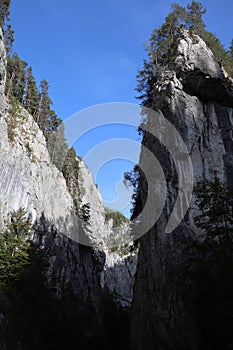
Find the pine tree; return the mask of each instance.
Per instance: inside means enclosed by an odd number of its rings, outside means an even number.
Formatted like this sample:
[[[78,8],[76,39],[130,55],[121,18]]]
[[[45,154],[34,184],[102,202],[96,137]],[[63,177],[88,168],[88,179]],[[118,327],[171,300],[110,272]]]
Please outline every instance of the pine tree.
[[[36,112],[38,107],[39,101],[39,95],[35,79],[32,71],[32,67],[29,67],[26,71],[25,86],[24,95],[24,99],[23,103],[25,108],[27,109],[30,114],[34,115]]]
[[[233,40],[232,38],[231,43],[229,48],[229,52],[230,56],[232,59],[233,61]]]
[[[60,125],[57,130],[49,135],[48,134],[47,142],[47,146],[50,156],[52,163],[61,171],[63,171],[63,167],[66,156],[69,148],[66,142],[66,140],[64,132],[64,124],[60,124]]]
[[[21,208],[17,211],[12,212],[11,217],[11,222],[7,224],[7,228],[4,232],[0,233],[0,287],[4,287],[7,286],[13,282],[14,283],[21,275],[23,271],[25,266],[28,262],[28,250],[31,244],[26,240],[30,232],[31,224],[30,220],[26,216],[25,209]]]
[[[10,18],[9,19],[10,12],[10,8],[11,0],[0,0],[0,26],[2,27],[3,31],[5,47],[6,47],[6,51],[9,52],[11,51],[14,40],[14,32],[12,29],[11,25],[9,24]]]
[[[9,19],[10,11],[11,0],[0,0],[0,25],[2,28]]]
[[[142,101],[142,105],[147,107],[151,107],[152,105],[154,88],[156,84],[158,75],[162,68],[172,60],[174,56],[175,45],[180,32],[180,28],[187,25],[187,14],[185,8],[177,4],[173,4],[171,13],[169,13],[165,20],[164,24],[157,29],[153,30],[152,34],[150,38],[149,43],[147,47],[148,55],[148,59],[144,61],[142,70],[139,70],[137,77],[138,84],[136,90],[139,94],[138,99]]]
[[[216,243],[220,248],[223,244],[227,252],[229,248],[231,252],[231,246],[233,242],[233,191],[227,187],[225,183],[221,181],[217,177],[212,181],[208,180],[200,181],[197,184],[194,190],[194,194],[197,196],[195,202],[198,207],[201,213],[195,217],[195,221],[196,225],[205,231],[207,239]]]
[[[202,3],[196,1],[192,1],[192,3],[187,5],[187,10],[186,19],[189,29],[191,29],[197,34],[201,36],[205,28],[205,24],[202,18],[203,15],[206,14],[206,10],[203,6]]]
[[[136,89],[135,89],[139,94],[136,99],[142,100],[142,105],[146,107],[151,107],[153,102],[153,98],[154,90],[156,83],[156,75],[154,66],[151,59],[149,60],[144,60],[143,67],[143,69],[139,70],[137,75],[137,79],[138,83]]]
[[[156,84],[159,74],[175,57],[176,48],[180,34],[181,28],[185,28],[195,34],[197,34],[203,39],[213,52],[215,56],[225,68],[229,74],[233,76],[233,61],[231,58],[231,54],[226,51],[218,38],[212,33],[205,30],[205,24],[202,17],[206,12],[206,10],[200,2],[193,1],[185,7],[186,8],[174,3],[171,8],[171,12],[167,16],[163,24],[158,28],[153,30],[147,47],[148,59],[144,60],[143,67],[138,73],[137,78],[138,84],[136,90],[139,94],[137,98],[142,101],[142,105],[148,107],[152,107],[154,88]]]
[[[5,43],[6,52],[9,53],[12,49],[13,44],[14,40],[14,32],[11,25],[9,24],[5,27],[4,32],[4,45]]]
[[[55,112],[51,107],[53,103],[50,97],[49,96],[49,85],[48,83],[45,79],[41,81],[40,86],[40,99],[39,108],[37,112],[37,120],[38,124],[44,132],[45,136],[48,138],[49,135],[57,130],[62,121],[57,116]]]
[[[29,234],[31,226],[31,222],[30,219],[27,218],[27,216],[26,212],[24,208],[20,208],[20,209],[11,213],[11,220],[7,225],[7,230],[11,232],[14,236],[24,236],[24,237]]]
[[[19,56],[15,53],[11,56],[13,57],[8,56],[7,65],[7,74],[6,89],[6,93],[8,97],[13,97],[21,104],[23,100],[24,91],[26,78],[26,70],[27,64],[25,61],[21,60]]]
[[[131,219],[132,220],[137,219],[141,212],[142,212],[143,208],[141,197],[141,190],[140,181],[142,181],[143,175],[142,171],[138,165],[135,165],[133,170],[128,172],[124,172],[124,184],[127,186],[132,186],[133,190],[132,200]]]

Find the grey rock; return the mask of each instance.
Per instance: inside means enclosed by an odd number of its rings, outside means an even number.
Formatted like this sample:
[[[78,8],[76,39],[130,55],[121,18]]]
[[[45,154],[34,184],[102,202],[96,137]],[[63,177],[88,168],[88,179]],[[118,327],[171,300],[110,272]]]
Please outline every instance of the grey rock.
[[[89,301],[98,308],[98,303],[104,286],[109,285],[111,290],[116,280],[111,281],[108,272],[108,265],[105,265],[105,256],[109,254],[106,243],[112,234],[112,226],[105,222],[105,212],[100,194],[85,164],[80,160],[80,184],[83,188],[82,204],[90,204],[90,221],[85,225],[76,214],[76,210],[73,199],[67,187],[66,182],[62,174],[52,163],[46,145],[46,141],[41,131],[31,115],[19,105],[15,114],[12,118],[9,103],[4,93],[6,77],[6,56],[1,32],[0,34],[0,131],[1,135],[0,142],[0,227],[2,228],[10,218],[10,213],[23,207],[29,215],[36,230],[33,239],[48,253],[50,264],[48,277],[56,286],[56,295],[60,296],[64,287],[70,284],[83,301]],[[121,265],[121,274],[125,268],[125,282],[113,288],[118,288],[118,296],[127,294],[128,299],[132,297],[132,283],[126,278],[131,277],[128,273],[129,262],[124,264],[124,256],[120,262],[119,255],[115,260],[114,266]],[[90,247],[83,246],[77,243],[88,243]],[[9,132],[13,133],[13,137],[9,138]],[[110,269],[112,269],[113,260],[112,256]],[[103,278],[107,272],[108,278]],[[114,276],[118,275],[116,270]]]
[[[120,253],[114,252],[106,254],[105,270],[104,277],[104,286],[107,286],[117,304],[119,304],[123,307],[130,308],[133,297],[133,289],[135,277],[137,266],[137,251],[133,252],[135,253],[130,253],[121,255]]]
[[[177,194],[177,174],[172,158],[160,142],[146,135],[143,141],[143,145],[151,150],[163,166],[167,182],[167,199],[164,210],[159,220],[142,239],[139,253],[137,274],[135,282],[131,321],[130,349],[135,350],[162,350],[174,349],[179,350],[186,349],[195,350],[199,349],[200,332],[200,324],[196,310],[193,304],[194,297],[192,289],[182,297],[179,291],[189,286],[181,275],[188,257],[183,250],[188,247],[190,237],[198,237],[199,233],[193,222],[193,218],[197,211],[195,207],[193,197],[188,211],[180,225],[170,234],[165,232],[166,225],[175,203]],[[174,62],[161,74],[159,82],[155,89],[155,104],[163,114],[177,129],[185,142],[192,160],[195,179],[212,179],[216,176],[232,185],[233,163],[233,140],[232,136],[233,124],[233,85],[231,80],[203,41],[199,37],[191,38],[184,32],[177,49],[177,56]],[[146,202],[146,186],[142,183],[142,201]],[[142,151],[140,162],[147,162]]]

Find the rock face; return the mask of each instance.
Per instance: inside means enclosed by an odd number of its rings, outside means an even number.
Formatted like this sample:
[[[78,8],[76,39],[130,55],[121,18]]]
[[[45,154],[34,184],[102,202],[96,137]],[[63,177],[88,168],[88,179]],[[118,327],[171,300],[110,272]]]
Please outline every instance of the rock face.
[[[86,225],[86,229],[93,245],[96,245],[102,249],[105,255],[105,259],[104,270],[101,276],[101,284],[103,288],[107,287],[116,302],[123,307],[130,307],[133,296],[133,291],[134,277],[136,272],[137,260],[137,251],[132,252],[128,251],[124,251],[124,247],[119,247],[114,251],[113,247],[109,247],[109,243],[114,235],[113,243],[117,233],[119,233],[119,241],[126,236],[130,229],[129,224],[123,224],[120,229],[116,233],[113,228],[113,224],[112,220],[108,221],[105,220],[105,210],[103,206],[101,196],[96,186],[93,182],[92,176],[82,160],[79,168],[80,176],[80,185],[84,190],[82,198],[82,204],[89,204],[90,208],[90,219]]]
[[[115,301],[123,307],[130,307],[133,297],[133,286],[134,284],[137,265],[137,251],[133,252],[135,253],[121,254],[116,252],[108,253],[106,255],[105,269],[104,276],[104,286],[107,286],[109,290]]]
[[[136,258],[131,259],[129,253],[126,258],[109,253],[105,244],[108,236],[112,233],[111,225],[105,223],[105,212],[99,192],[85,164],[80,160],[80,185],[83,189],[81,202],[89,205],[90,213],[88,224],[83,224],[77,215],[73,199],[67,187],[66,182],[62,174],[51,161],[46,145],[46,141],[41,131],[31,115],[24,109],[19,106],[9,106],[4,92],[6,76],[6,58],[4,44],[1,36],[0,45],[0,129],[1,136],[0,141],[0,229],[10,218],[10,213],[23,207],[29,215],[36,230],[33,239],[48,253],[50,265],[48,276],[56,285],[56,295],[60,296],[64,287],[69,285],[84,303],[88,303],[93,306],[95,323],[86,327],[101,336],[102,319],[100,314],[102,289],[107,286],[111,290],[118,290],[118,299],[127,299],[127,307],[132,299],[132,282],[136,267]],[[116,286],[118,281],[116,276],[120,269],[121,275],[121,281],[120,286]],[[110,269],[112,273],[108,272],[109,262],[105,263],[106,255],[111,257]],[[91,242],[89,247],[78,244],[86,241]]]
[[[194,350],[199,349],[200,331],[200,324],[193,300],[193,292],[186,293],[183,297],[178,293],[179,289],[185,288],[185,282],[181,275],[186,259],[182,243],[184,240],[187,247],[189,238],[198,234],[198,230],[193,223],[195,208],[192,201],[189,210],[181,224],[170,234],[165,233],[165,228],[175,202],[177,193],[177,173],[170,155],[160,143],[146,134],[143,141],[143,145],[151,150],[160,161],[163,167],[167,181],[167,191],[169,195],[163,212],[157,223],[142,239],[139,254],[138,269],[135,283],[131,322],[130,348],[134,350],[145,349],[149,350],[188,349]],[[170,121],[177,129],[185,142],[192,160],[195,179],[212,179],[216,176],[232,185],[233,163],[233,86],[232,82],[204,42],[197,36],[191,39],[186,31],[184,32],[178,46],[176,59],[161,75],[160,80],[155,89],[155,103],[166,119]],[[146,188],[142,185],[142,200],[146,202]],[[142,151],[141,162],[147,162]]]
[[[68,284],[82,301],[83,305],[88,304],[92,305],[95,324],[87,326],[89,334],[84,334],[84,338],[101,333],[102,322],[100,314],[100,301],[102,289],[101,284],[101,277],[103,272],[105,259],[104,254],[95,249],[80,246],[77,242],[79,242],[79,235],[84,232],[79,219],[76,214],[73,200],[67,188],[65,178],[51,162],[46,146],[46,142],[42,132],[37,125],[30,114],[22,108],[18,106],[13,107],[8,105],[4,92],[6,63],[4,46],[0,40],[1,59],[0,64],[0,131],[1,135],[0,142],[0,224],[1,228],[9,219],[10,212],[23,207],[31,218],[34,225],[35,231],[33,239],[46,251],[49,258],[49,269],[48,278],[55,280],[56,292],[57,297]]]

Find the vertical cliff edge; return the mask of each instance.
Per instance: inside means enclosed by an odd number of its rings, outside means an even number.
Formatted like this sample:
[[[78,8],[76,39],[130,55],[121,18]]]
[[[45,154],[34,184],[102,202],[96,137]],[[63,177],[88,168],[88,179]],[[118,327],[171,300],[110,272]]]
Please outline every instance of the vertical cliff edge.
[[[172,157],[159,141],[146,132],[143,141],[143,145],[152,151],[162,165],[167,181],[167,199],[164,210],[157,222],[141,240],[131,319],[131,330],[130,345],[132,350],[146,349],[151,350],[184,350],[188,349],[193,350],[205,348],[201,341],[201,334],[203,326],[195,300],[195,289],[189,287],[188,278],[183,277],[188,258],[186,249],[193,237],[198,237],[199,231],[195,225],[193,219],[197,209],[194,204],[194,195],[185,217],[177,228],[171,233],[165,233],[166,225],[175,203],[177,194],[177,172]],[[184,30],[179,40],[174,60],[164,69],[154,90],[154,107],[160,110],[165,118],[174,125],[182,137],[188,149],[192,161],[195,181],[199,179],[206,179],[213,180],[215,176],[232,186],[233,160],[233,82],[202,39]],[[146,184],[142,184],[141,188],[142,202],[146,203]],[[144,164],[148,161],[142,149],[140,162]],[[153,129],[153,120],[149,120],[148,124]]]

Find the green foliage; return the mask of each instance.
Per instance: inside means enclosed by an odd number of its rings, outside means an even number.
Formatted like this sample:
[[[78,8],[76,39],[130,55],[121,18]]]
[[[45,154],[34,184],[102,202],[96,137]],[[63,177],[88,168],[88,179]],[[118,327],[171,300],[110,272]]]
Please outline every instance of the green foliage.
[[[11,214],[11,221],[7,225],[6,230],[0,234],[0,286],[6,286],[18,279],[19,279],[24,269],[25,265],[27,265],[29,260],[28,251],[30,244],[26,239],[27,239],[30,232],[31,226],[30,220],[26,218],[26,214],[25,209],[21,208],[17,211],[13,211]]]
[[[84,193],[85,189],[81,185],[82,180],[79,169],[80,167],[80,160],[77,156],[76,152],[74,148],[70,148],[67,152],[64,158],[65,158],[62,169],[63,174],[66,180],[67,186],[72,196],[76,210],[76,214],[86,223],[88,223],[90,216],[90,204],[88,203],[82,204],[82,197]]]
[[[13,143],[15,138],[16,134],[15,130],[17,125],[17,115],[19,111],[18,105],[17,105],[13,100],[9,110],[9,113],[7,121],[7,127],[8,137],[9,141]]]
[[[126,186],[132,186],[133,188],[132,203],[131,216],[131,220],[133,220],[137,218],[142,211],[143,207],[142,206],[141,195],[140,182],[142,179],[143,174],[139,166],[137,164],[132,171],[126,172],[124,174],[124,182]]]
[[[17,122],[17,111],[21,105],[31,114],[43,132],[47,141],[47,145],[52,161],[60,171],[62,171],[64,158],[68,150],[68,148],[64,134],[64,127],[61,125],[62,121],[51,107],[53,103],[49,95],[49,83],[44,78],[40,83],[39,89],[37,86],[36,80],[32,71],[32,67],[28,67],[28,63],[23,60],[15,53],[10,53],[12,44],[14,39],[12,29],[10,25],[5,23],[9,22],[10,6],[10,1],[4,0],[0,2],[0,22],[5,28],[4,32],[5,44],[8,52],[7,59],[7,68],[5,92],[10,102],[10,113],[8,124],[8,136],[10,141],[13,142],[15,135],[15,129]],[[27,146],[26,144],[29,153],[31,153]]]
[[[25,82],[26,78],[26,72],[27,64],[25,61],[21,60],[19,56],[15,53],[13,53],[12,56],[8,55],[7,58],[7,70],[6,89],[6,93],[9,98],[15,97],[14,98],[15,100],[21,104],[23,100]]]
[[[232,60],[233,60],[233,40],[232,38],[229,49],[229,54]]]
[[[8,122],[8,137],[11,142],[14,142],[16,122],[17,116],[15,112],[19,106],[23,106],[34,118],[43,132],[48,142],[48,149],[52,159],[59,170],[63,170],[59,167],[63,162],[63,154],[67,151],[67,147],[64,135],[64,130],[59,129],[58,135],[52,136],[58,129],[58,128],[61,123],[61,119],[57,116],[55,112],[51,107],[53,103],[49,95],[49,84],[45,79],[41,81],[39,89],[37,86],[36,80],[33,74],[32,67],[28,67],[28,63],[23,60],[15,53],[11,53],[12,46],[14,39],[14,33],[10,24],[9,25],[10,6],[11,0],[0,0],[0,24],[3,28],[4,40],[7,53],[7,65],[5,93],[10,102],[10,114]],[[57,141],[59,138],[59,144]]]
[[[47,146],[53,163],[57,166],[60,171],[62,170],[63,162],[64,157],[68,149],[64,134],[64,129],[61,123],[61,119],[57,117],[56,113],[51,109],[52,101],[49,96],[48,90],[49,86],[47,81],[43,80],[40,85],[40,89],[38,89],[33,73],[32,68],[24,61],[15,53],[8,55],[7,76],[5,92],[10,101],[10,113],[8,133],[9,138],[12,142],[14,139],[14,131],[17,120],[17,112],[20,108],[21,105],[31,114],[43,132],[47,141]]]
[[[206,10],[200,2],[193,1],[185,7],[184,7],[174,3],[171,8],[171,12],[167,16],[163,24],[159,28],[154,29],[147,45],[148,59],[144,60],[143,67],[142,69],[138,71],[137,78],[138,84],[136,90],[138,94],[137,98],[142,101],[142,105],[151,108],[154,100],[154,90],[159,74],[175,57],[176,48],[180,35],[181,27],[190,30],[191,35],[196,34],[203,38],[216,57],[222,64],[229,74],[233,76],[233,60],[231,50],[227,52],[215,35],[205,30],[205,24],[202,17],[206,12]]]
[[[64,133],[64,125],[62,122],[58,128],[57,128],[56,132],[51,133],[47,138],[47,148],[50,155],[51,160],[56,167],[61,171],[63,171],[64,162],[66,161],[66,158],[69,148],[66,142],[66,139]]]
[[[215,56],[224,67],[228,73],[233,77],[233,39],[228,51],[226,51],[218,38],[212,33],[208,32],[205,28],[205,24],[202,17],[207,11],[200,2],[193,1],[185,7],[174,3],[171,8],[171,12],[167,16],[163,24],[158,28],[154,29],[148,43],[147,48],[148,58],[143,63],[143,68],[137,72],[137,85],[136,90],[138,94],[137,98],[141,101],[142,106],[150,108],[156,109],[156,104],[155,87],[158,82],[159,76],[176,57],[176,50],[180,37],[181,29],[185,28],[190,31],[190,37],[193,38],[193,34],[198,34],[203,39],[213,52]],[[140,169],[136,167],[132,172],[124,174],[126,182],[131,182],[134,188],[134,192],[132,200],[133,206],[132,215],[132,219],[137,217],[142,210],[140,187],[141,178]],[[143,134],[142,128],[139,127],[139,132]]]
[[[10,12],[10,8],[11,0],[0,0],[0,25],[1,27],[5,25],[5,24],[9,19]]]
[[[55,111],[51,109],[52,101],[49,96],[49,84],[45,79],[41,81],[39,89],[37,85],[35,78],[33,74],[32,67],[28,67],[27,62],[23,61],[15,52],[12,55],[8,54],[7,59],[7,75],[5,91],[7,96],[10,100],[11,103],[16,103],[23,106],[34,118],[43,132],[47,140],[58,128],[61,123],[61,119],[57,117]]]
[[[13,44],[14,40],[14,32],[11,25],[9,24],[6,26],[5,27],[3,31],[4,37],[4,43],[6,50],[7,53],[9,53],[12,49]]]
[[[11,0],[0,0],[0,27],[3,29],[4,41],[7,53],[8,51],[9,53],[11,49],[14,41],[14,32],[12,29],[11,25],[9,24],[10,18],[10,10]]]
[[[143,69],[139,71],[137,76],[138,84],[136,90],[139,94],[137,98],[142,100],[142,105],[148,107],[152,107],[154,87],[155,87],[157,81],[158,75],[165,66],[175,58],[175,53],[177,41],[180,35],[180,29],[184,27],[200,35],[205,26],[201,16],[206,12],[201,3],[192,0],[192,3],[187,5],[187,8],[181,6],[175,3],[171,6],[171,11],[167,16],[164,23],[158,28],[153,30],[147,49],[148,53],[148,60],[144,60]]]
[[[142,69],[138,71],[136,78],[137,78],[137,85],[136,90],[138,93],[137,99],[141,100],[142,101],[142,105],[149,108],[151,107],[154,99],[154,90],[156,83],[156,76],[155,67],[149,54],[149,58],[148,60],[144,60]]]
[[[198,181],[194,191],[196,198],[195,202],[199,209],[201,213],[195,217],[195,222],[197,226],[206,231],[207,237],[212,238],[217,238],[218,243],[221,243],[225,238],[230,239],[229,235],[233,233],[233,191],[225,185],[225,183],[221,181],[216,177],[213,181],[207,180],[202,181]]]
[[[26,237],[30,232],[31,225],[31,221],[26,216],[26,212],[24,208],[20,208],[20,209],[11,213],[11,219],[10,223],[7,224],[7,229],[11,232],[16,236],[22,236]]]
[[[96,318],[96,310],[89,300],[83,301],[70,285],[64,287],[59,298],[55,298],[53,286],[49,284],[47,278],[49,261],[44,251],[35,245],[25,243],[26,233],[30,232],[30,222],[26,217],[25,210],[21,209],[12,213],[12,221],[8,224],[9,229],[8,234],[0,237],[0,260],[1,264],[0,309],[6,318],[1,324],[1,337],[7,349],[46,349],[44,350],[71,348],[75,345],[78,349],[90,349],[94,347],[118,349],[127,349],[129,325],[127,310],[122,309],[115,304],[112,295],[103,294],[98,306],[102,319],[101,327]],[[17,255],[18,259],[10,260],[10,264],[7,274],[5,271],[6,282],[2,283],[3,261],[4,265],[6,252],[9,257]],[[15,234],[25,240],[17,240],[16,248]],[[56,279],[54,283],[62,283]],[[21,251],[25,252],[24,256]]]
[[[194,191],[196,198],[196,203],[200,212],[195,218],[196,225],[203,230],[203,236],[195,240],[189,239],[188,246],[192,252],[186,270],[187,275],[196,297],[195,305],[200,324],[199,326],[201,330],[200,337],[200,349],[210,348],[213,349],[231,349],[233,344],[232,337],[233,320],[232,316],[233,308],[233,225],[233,202],[232,189],[228,188],[225,183],[216,178],[212,181],[208,180],[198,181]]]
[[[62,170],[63,174],[66,179],[69,188],[70,187],[71,188],[74,184],[73,185],[73,181],[76,181],[76,184],[78,184],[79,168],[79,161],[77,158],[76,152],[74,148],[70,148],[67,153],[65,159]]]
[[[54,296],[52,287],[48,284],[46,275],[48,271],[48,259],[44,251],[32,244],[28,252],[30,264],[25,267],[20,279],[15,282],[14,287],[5,291],[8,305],[1,304],[1,297],[0,300],[0,308],[6,315],[7,321],[1,334],[8,349],[31,349],[38,350],[42,349],[49,350],[53,349],[62,350],[65,348],[70,349],[75,345],[78,349],[91,349],[95,346],[105,349],[99,328],[100,328],[96,321],[96,311],[90,302],[82,300],[78,294],[74,292],[71,286],[67,285],[63,289],[61,294],[58,298]],[[111,324],[113,325],[116,317],[120,328],[122,319],[113,313],[112,315],[108,314],[111,319]],[[116,339],[109,337],[113,334],[109,332],[110,324],[105,325],[109,341],[112,342]],[[102,312],[105,319],[106,307],[104,303]],[[125,325],[122,324],[122,332],[125,332]],[[61,283],[61,281],[56,280],[56,283]]]
[[[33,74],[32,67],[28,67],[30,68],[27,68],[26,73],[24,77],[24,81],[22,85],[23,89],[23,94],[22,103],[29,113],[34,116],[36,114],[39,102],[39,93],[37,88],[36,81]]]
[[[52,133],[56,132],[58,128],[62,121],[60,118],[58,118],[54,110],[50,109],[53,103],[50,97],[49,96],[49,85],[48,83],[45,79],[40,82],[40,91],[39,95],[40,99],[38,111],[37,116],[37,120],[38,124],[44,132],[45,136],[49,137]]]
[[[188,23],[188,28],[195,32],[195,34],[200,35],[198,36],[202,35],[202,34],[205,29],[205,25],[202,18],[203,15],[206,14],[206,10],[203,6],[201,2],[193,1],[191,2],[193,3],[187,4],[187,11],[185,14],[185,18],[187,25]]]
[[[45,79],[41,81],[39,89],[37,85],[35,78],[33,74],[32,67],[28,67],[28,63],[24,61],[15,53],[7,56],[7,73],[6,90],[7,97],[21,105],[32,115],[45,135],[46,139],[48,139],[52,133],[56,132],[61,123],[61,119],[57,117],[55,111],[51,109],[52,101],[49,96],[49,84]]]
[[[112,219],[113,221],[113,228],[115,228],[121,226],[121,224],[125,223],[129,223],[129,221],[121,212],[117,211],[115,211],[109,208],[105,208],[105,220],[106,222]]]

